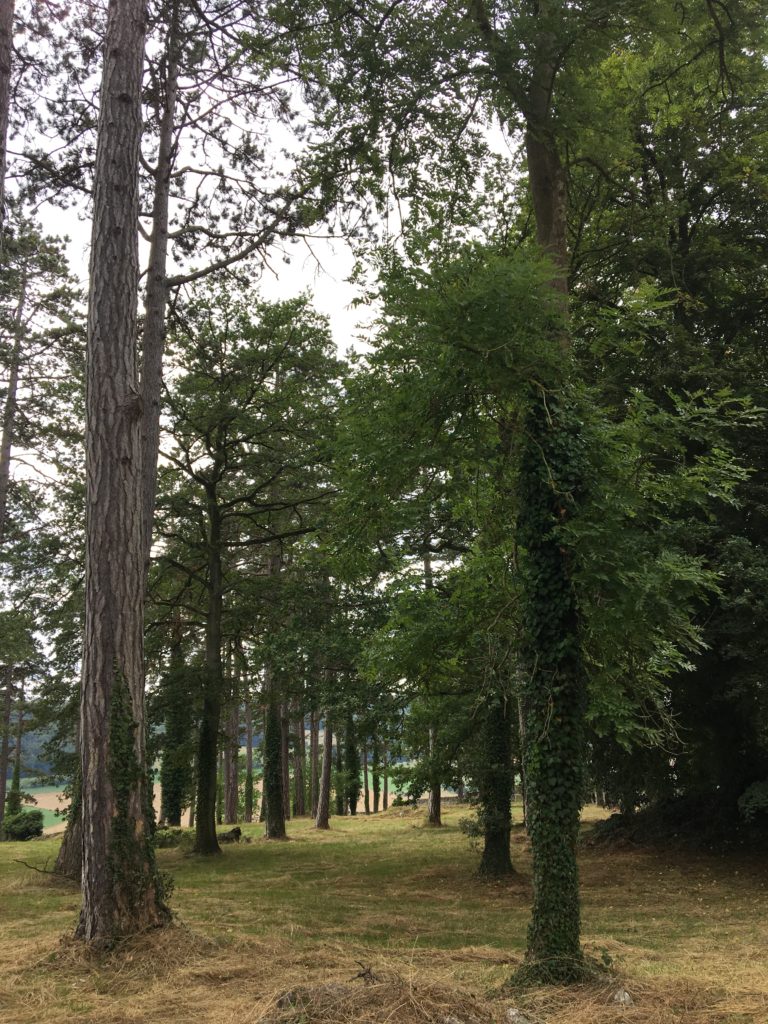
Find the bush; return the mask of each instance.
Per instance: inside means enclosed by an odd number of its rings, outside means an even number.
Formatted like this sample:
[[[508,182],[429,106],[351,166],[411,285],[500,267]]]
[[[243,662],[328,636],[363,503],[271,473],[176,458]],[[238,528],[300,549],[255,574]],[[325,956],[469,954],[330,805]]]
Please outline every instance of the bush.
[[[739,810],[744,820],[750,823],[757,818],[768,817],[768,780],[751,784],[738,799]]]
[[[183,828],[175,827],[169,827],[165,828],[159,828],[155,830],[154,837],[154,844],[156,848],[170,848],[179,846],[183,842],[184,834]]]
[[[39,810],[22,811],[15,814],[11,814],[6,817],[4,823],[6,838],[15,841],[23,841],[43,835],[43,812]]]

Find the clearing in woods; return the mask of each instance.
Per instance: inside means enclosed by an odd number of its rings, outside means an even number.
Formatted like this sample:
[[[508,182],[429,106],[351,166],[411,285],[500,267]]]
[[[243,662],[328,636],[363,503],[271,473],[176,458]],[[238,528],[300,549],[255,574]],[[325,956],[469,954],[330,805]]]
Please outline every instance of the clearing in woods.
[[[394,810],[369,818],[333,819],[330,833],[315,832],[307,818],[289,823],[290,841],[266,843],[257,824],[242,829],[252,843],[226,847],[222,857],[204,860],[175,849],[159,851],[161,866],[175,875],[175,927],[133,941],[105,956],[86,955],[80,946],[60,938],[73,930],[79,903],[77,890],[18,863],[19,858],[40,868],[54,861],[58,839],[0,845],[0,1019],[5,1024],[157,1024],[194,1021],[206,1024],[401,1022],[431,1024],[502,1024],[513,1006],[535,1024],[766,1024],[768,1019],[768,895],[765,865],[745,855],[713,856],[584,848],[581,853],[585,944],[595,957],[612,963],[612,973],[590,987],[499,992],[523,956],[530,899],[528,851],[522,829],[515,829],[514,858],[522,876],[506,884],[486,884],[474,875],[477,859],[457,825],[462,809],[450,808],[441,831],[423,828],[424,812]],[[634,1002],[626,1007],[613,1001],[617,990],[626,989]]]

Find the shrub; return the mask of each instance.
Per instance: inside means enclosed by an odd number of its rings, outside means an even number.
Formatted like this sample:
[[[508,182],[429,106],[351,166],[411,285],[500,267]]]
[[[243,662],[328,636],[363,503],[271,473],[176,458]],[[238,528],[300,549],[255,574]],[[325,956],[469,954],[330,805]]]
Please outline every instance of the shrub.
[[[739,810],[745,821],[752,823],[756,818],[768,817],[768,779],[751,784],[738,799]]]
[[[4,827],[7,839],[17,841],[23,841],[43,835],[43,812],[39,810],[23,811],[5,816]]]

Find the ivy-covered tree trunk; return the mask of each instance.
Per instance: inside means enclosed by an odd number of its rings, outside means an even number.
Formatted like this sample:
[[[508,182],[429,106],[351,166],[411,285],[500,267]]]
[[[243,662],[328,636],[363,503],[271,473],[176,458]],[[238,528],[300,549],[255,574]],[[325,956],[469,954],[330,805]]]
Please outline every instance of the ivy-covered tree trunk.
[[[510,852],[512,781],[511,707],[509,701],[502,697],[487,702],[483,730],[483,744],[485,763],[478,779],[480,806],[480,819],[484,834],[484,845],[479,870],[480,874],[489,877],[501,877],[514,873]]]
[[[206,856],[221,853],[216,831],[219,737],[223,693],[222,644],[223,576],[221,556],[221,522],[215,483],[208,483],[206,487],[208,527],[208,602],[205,631],[205,664],[202,712],[198,740],[197,763],[197,791],[195,852]]]
[[[1,0],[0,5],[0,234],[4,226],[5,194],[5,182],[7,167],[7,139],[10,113],[12,60],[13,50],[13,33],[15,6],[14,0]]]
[[[319,829],[329,829],[331,780],[333,749],[333,740],[331,724],[328,713],[326,712],[324,727],[322,767],[320,779],[317,813],[314,826]]]
[[[385,812],[388,808],[389,802],[389,786],[388,763],[388,753],[385,746],[382,751],[383,786],[382,803],[382,807]]]
[[[520,464],[520,508],[517,531],[524,585],[525,674],[522,690],[526,735],[524,758],[529,831],[533,853],[534,897],[527,951],[533,973],[548,980],[567,981],[581,976],[579,889],[576,848],[582,800],[586,690],[580,643],[578,610],[569,571],[569,552],[563,546],[558,529],[571,513],[580,487],[579,465],[581,449],[580,426],[563,397],[534,387],[524,429],[526,441]]]
[[[161,682],[161,692],[164,715],[164,732],[160,772],[161,794],[161,817],[169,826],[180,827],[182,812],[188,801],[192,778],[192,750],[191,735],[193,727],[192,708],[189,696],[189,674],[184,662],[180,618],[175,614],[172,629],[169,664],[167,673]]]
[[[151,832],[152,803],[145,757],[143,632],[143,570],[140,408],[136,361],[138,269],[139,157],[142,130],[141,102],[146,0],[110,0],[107,18],[95,163],[87,354],[86,423],[86,529],[85,624],[80,727],[82,767],[83,904],[76,934],[89,942],[106,945],[119,936],[147,930],[168,921],[155,864]]]
[[[263,802],[265,810],[265,834],[268,839],[286,839],[286,821],[284,811],[282,755],[282,734],[280,709],[269,678],[270,673],[268,669],[265,685],[268,701],[265,711],[265,727],[263,753]]]

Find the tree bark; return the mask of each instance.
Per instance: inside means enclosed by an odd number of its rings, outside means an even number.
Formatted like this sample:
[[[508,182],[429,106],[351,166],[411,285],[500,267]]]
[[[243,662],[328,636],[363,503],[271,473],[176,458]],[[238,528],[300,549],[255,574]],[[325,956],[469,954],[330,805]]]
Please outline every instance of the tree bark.
[[[336,812],[337,816],[345,816],[345,811],[346,796],[345,792],[343,762],[343,754],[341,741],[341,737],[337,732],[335,751],[335,767],[336,787],[335,792]]]
[[[7,142],[9,123],[11,92],[11,81],[15,0],[0,0],[0,251],[2,247],[2,236],[5,220],[5,183],[7,171]]]
[[[23,318],[26,301],[27,282],[26,273],[22,271],[21,289],[14,316],[14,339],[10,362],[8,387],[3,414],[2,433],[0,440],[0,544],[2,544],[6,532],[7,502],[10,477],[11,455],[17,409],[17,399],[22,347],[23,327]]]
[[[144,326],[142,340],[142,363],[141,384],[142,406],[142,523],[144,542],[144,561],[145,581],[149,568],[156,497],[162,391],[162,370],[166,333],[166,316],[168,301],[167,267],[170,188],[176,149],[174,133],[178,95],[179,62],[178,57],[178,3],[173,1],[166,43],[165,78],[162,90],[162,111],[160,115],[157,162],[153,172],[154,188],[150,245],[144,301]]]
[[[253,725],[252,706],[249,698],[244,704],[246,732],[246,769],[244,803],[244,822],[249,823],[253,822],[254,789],[253,758]]]
[[[4,831],[3,827],[5,812],[8,766],[10,762],[10,736],[11,730],[10,726],[13,698],[13,666],[8,665],[4,670],[4,686],[2,716],[2,739],[0,743],[0,840],[4,839]]]
[[[265,834],[267,839],[286,839],[286,824],[283,785],[281,716],[276,696],[272,690],[269,670],[267,670],[267,678],[265,688],[269,699],[265,712],[263,800],[265,812]]]
[[[141,512],[141,410],[137,384],[136,347],[138,273],[139,155],[142,129],[141,106],[146,0],[109,0],[95,163],[87,345],[85,635],[81,697],[82,819],[83,838],[82,906],[77,935],[97,945],[168,922],[151,841],[151,800],[145,754],[143,642],[143,554]]]
[[[441,812],[442,810],[441,787],[441,782],[432,777],[428,797],[427,820],[428,825],[434,827],[442,827],[442,822]],[[430,726],[429,731],[429,748],[430,766],[434,762],[436,739],[436,730],[434,726]],[[430,767],[430,775],[434,776],[434,768]]]
[[[310,802],[311,816],[317,818],[320,782],[319,775],[319,731],[318,714],[313,711],[310,716]]]
[[[280,707],[281,766],[283,805],[284,820],[290,820],[291,815],[290,796],[290,763],[289,759],[290,749],[290,734],[288,708],[284,702]]]
[[[6,807],[8,814],[17,814],[22,810],[21,787],[22,752],[24,725],[24,684],[20,682],[18,690],[17,715],[15,733],[14,764],[11,789],[6,801]]]
[[[225,752],[225,801],[224,820],[226,824],[236,824],[238,817],[239,791],[239,744],[240,708],[236,692],[228,715],[227,736],[227,742]]]
[[[375,734],[372,739],[372,778],[373,800],[373,812],[378,813],[380,806],[381,793],[380,762],[380,750],[378,738]]]
[[[222,657],[223,574],[221,556],[221,521],[215,484],[209,483],[206,487],[207,494],[208,538],[208,603],[205,632],[205,676],[197,758],[197,796],[195,852],[206,855],[221,853],[216,832],[216,814],[218,771],[218,752],[223,683]]]
[[[304,773],[305,755],[304,718],[301,714],[295,721],[296,737],[294,756],[294,816],[304,816],[306,812],[305,801],[305,792]]]
[[[383,780],[383,784],[382,807],[385,812],[388,809],[389,801],[389,788],[388,765],[388,756],[386,747],[384,747],[382,751],[382,765],[384,777]]]
[[[366,815],[370,815],[370,795],[368,773],[368,750],[367,743],[363,743],[363,762],[364,798],[364,812]]]
[[[329,716],[326,710],[324,726],[322,769],[320,779],[317,813],[315,823],[316,828],[325,830],[330,828],[329,820],[330,812],[331,772],[332,767],[333,747],[332,729]]]

